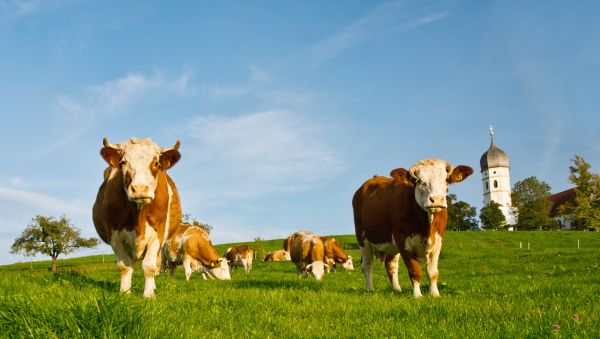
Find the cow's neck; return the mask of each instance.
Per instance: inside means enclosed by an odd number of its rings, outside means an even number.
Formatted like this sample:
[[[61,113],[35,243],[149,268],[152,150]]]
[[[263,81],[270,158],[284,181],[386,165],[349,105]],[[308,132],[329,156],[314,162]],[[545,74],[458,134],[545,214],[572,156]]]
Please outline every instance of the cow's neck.
[[[160,170],[157,174],[157,185],[155,191],[154,199],[142,208],[139,216],[140,222],[146,222],[155,228],[160,223],[164,222],[167,216],[169,205],[169,192],[166,172]]]

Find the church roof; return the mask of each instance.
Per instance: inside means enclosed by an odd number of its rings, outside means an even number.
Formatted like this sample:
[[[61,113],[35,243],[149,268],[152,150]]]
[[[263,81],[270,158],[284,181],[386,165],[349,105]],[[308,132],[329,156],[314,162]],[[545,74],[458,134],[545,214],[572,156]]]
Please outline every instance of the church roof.
[[[572,188],[567,190],[557,193],[553,195],[548,198],[552,204],[550,215],[552,217],[556,216],[560,207],[561,206],[575,199],[576,195],[575,189]]]
[[[480,163],[481,171],[486,170],[491,167],[509,167],[509,159],[506,153],[497,147],[494,142],[493,136],[493,132],[491,132],[491,144],[488,150],[481,156]]]

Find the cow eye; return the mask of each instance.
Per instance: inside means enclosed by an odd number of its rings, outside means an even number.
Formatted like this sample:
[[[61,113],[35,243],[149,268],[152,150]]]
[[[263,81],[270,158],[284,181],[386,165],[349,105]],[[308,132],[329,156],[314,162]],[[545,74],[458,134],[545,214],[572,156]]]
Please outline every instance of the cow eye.
[[[124,160],[122,160],[118,163],[119,167],[123,167],[126,163],[126,161]]]
[[[157,168],[158,168],[160,164],[159,163],[158,161],[154,161],[152,165]]]

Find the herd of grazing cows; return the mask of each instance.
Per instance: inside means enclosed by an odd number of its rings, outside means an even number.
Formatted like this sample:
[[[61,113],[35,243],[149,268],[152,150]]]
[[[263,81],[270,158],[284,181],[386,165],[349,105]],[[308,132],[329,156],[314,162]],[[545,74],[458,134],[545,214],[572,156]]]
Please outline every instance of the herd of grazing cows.
[[[105,137],[100,153],[109,166],[104,170],[104,179],[99,189],[93,209],[93,221],[100,238],[113,248],[120,273],[120,290],[125,293],[131,292],[134,261],[143,257],[142,268],[145,279],[143,297],[154,297],[155,276],[169,268],[172,276],[177,265],[183,265],[186,279],[196,270],[205,278],[227,280],[231,279],[231,270],[241,266],[247,275],[253,267],[254,251],[247,245],[228,248],[223,256],[219,256],[205,231],[198,227],[181,222],[181,206],[176,186],[166,171],[177,163],[182,155],[178,150],[180,142],[169,148],[160,148],[150,139],[132,138],[119,144],[110,144]],[[424,260],[429,280],[429,293],[438,297],[438,261],[447,220],[447,185],[462,181],[474,172],[471,168],[463,165],[455,167],[440,159],[430,158],[418,162],[407,170],[403,168],[393,169],[390,177],[376,176],[363,183],[355,193],[352,200],[356,236],[361,254],[361,267],[365,277],[367,290],[373,290],[372,276],[374,256],[381,259],[384,263],[392,289],[399,291],[398,274],[398,263],[401,256],[408,270],[415,298],[422,295],[420,288],[421,270],[419,262]],[[284,241],[283,249],[267,253],[263,261],[293,261],[299,276],[313,275],[316,280],[321,280],[326,272],[340,264],[347,270],[354,270],[352,259],[334,238],[318,236],[310,231],[294,232]]]

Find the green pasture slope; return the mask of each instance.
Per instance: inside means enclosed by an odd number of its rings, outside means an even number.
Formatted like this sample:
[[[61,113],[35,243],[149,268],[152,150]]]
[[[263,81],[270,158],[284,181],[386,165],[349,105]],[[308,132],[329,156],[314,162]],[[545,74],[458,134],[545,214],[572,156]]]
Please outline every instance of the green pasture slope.
[[[112,256],[99,256],[59,261],[59,274],[48,273],[49,262],[18,264],[0,267],[0,337],[14,338],[143,337],[164,338],[237,337],[276,338],[299,337],[387,337],[410,338],[418,337],[495,338],[565,337],[600,338],[600,233],[565,232],[448,232],[440,259],[441,298],[426,297],[414,299],[404,266],[399,277],[403,292],[392,293],[381,264],[376,265],[374,280],[376,292],[365,292],[356,239],[352,236],[338,236],[355,259],[356,271],[329,273],[322,282],[297,278],[291,262],[270,263],[256,262],[251,273],[234,272],[231,281],[202,281],[196,273],[188,283],[179,268],[175,279],[157,277],[156,300],[142,299],[143,279],[138,263],[134,276],[134,289],[131,295],[120,296],[118,289],[118,272]],[[282,240],[264,241],[266,249],[280,249]],[[219,245],[218,249],[221,253],[228,245]],[[426,278],[422,289],[427,292]]]

